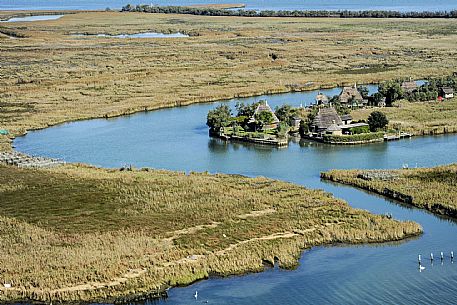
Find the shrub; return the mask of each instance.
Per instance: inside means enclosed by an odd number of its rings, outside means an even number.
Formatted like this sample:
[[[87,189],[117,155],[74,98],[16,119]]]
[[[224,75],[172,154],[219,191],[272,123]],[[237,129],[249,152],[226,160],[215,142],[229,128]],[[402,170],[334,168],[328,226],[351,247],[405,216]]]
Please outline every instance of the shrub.
[[[369,125],[370,130],[374,132],[385,127],[389,122],[385,114],[379,111],[375,111],[371,113],[367,120]]]
[[[383,138],[384,134],[383,132],[376,132],[374,133],[367,133],[352,135],[341,135],[343,136],[335,135],[324,135],[322,139],[326,142],[333,143],[341,143],[362,142],[366,142]]]

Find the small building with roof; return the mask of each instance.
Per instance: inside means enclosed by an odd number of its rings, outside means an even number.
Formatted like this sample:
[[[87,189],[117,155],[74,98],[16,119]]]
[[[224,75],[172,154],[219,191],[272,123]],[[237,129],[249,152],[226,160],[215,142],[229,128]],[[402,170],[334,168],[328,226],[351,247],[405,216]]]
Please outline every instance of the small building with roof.
[[[272,121],[268,125],[264,125],[262,129],[273,129],[277,128],[280,122],[280,121],[274,112],[268,104],[267,100],[262,100],[257,107],[253,115],[248,122],[250,124],[256,123],[257,121],[256,117],[261,113],[263,112],[267,112],[271,113],[272,117]]]
[[[343,122],[334,107],[329,107],[325,108],[320,108],[311,125],[311,128],[312,132],[319,133],[325,132],[329,126],[330,127],[333,124],[339,125],[343,125]]]
[[[327,105],[329,104],[329,100],[328,96],[327,96],[324,94],[320,92],[319,92],[315,99],[317,105]]]
[[[444,98],[445,99],[449,99],[454,97],[454,89],[450,87],[442,87],[440,90],[440,96]]]
[[[402,88],[404,92],[406,92],[410,93],[416,91],[418,87],[416,82],[410,79],[411,80],[402,82],[401,87]]]
[[[353,128],[367,127],[370,126],[366,123],[352,123],[352,115],[345,115],[339,116],[335,108],[333,107],[329,107],[325,108],[320,108],[311,125],[311,131],[319,136],[325,135],[334,135],[353,134]]]
[[[325,130],[325,134],[332,135],[342,135],[342,129],[341,127],[337,125],[335,121],[333,121],[331,125]]]
[[[341,94],[340,92],[339,100],[340,104],[344,105],[348,107],[356,107],[363,106],[364,104],[364,100],[361,94],[358,90],[356,84],[352,87],[343,87]]]

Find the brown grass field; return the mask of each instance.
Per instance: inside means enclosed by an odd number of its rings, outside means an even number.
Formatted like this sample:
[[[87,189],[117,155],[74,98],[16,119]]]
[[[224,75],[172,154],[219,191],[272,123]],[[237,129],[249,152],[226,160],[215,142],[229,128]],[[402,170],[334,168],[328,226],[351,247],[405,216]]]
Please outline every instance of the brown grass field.
[[[367,119],[372,111],[378,110],[386,114],[389,121],[389,128],[412,133],[416,135],[432,135],[457,132],[457,98],[440,102],[435,101],[425,102],[412,102],[402,101],[396,104],[396,107],[362,109],[354,111],[351,113],[355,120]]]
[[[0,23],[0,51],[2,58],[0,72],[0,128],[7,128],[13,136],[35,128],[41,128],[61,122],[95,117],[114,116],[143,110],[176,106],[237,96],[245,96],[271,92],[291,91],[291,86],[300,90],[339,85],[346,83],[370,83],[393,78],[411,76],[415,78],[448,74],[455,70],[457,58],[457,19],[355,19],[206,17],[200,16],[105,12],[86,12],[67,15],[58,20],[27,23]],[[134,33],[145,31],[190,33],[191,38],[167,39],[124,39],[72,36],[77,33]],[[11,148],[4,136],[0,145],[4,149]],[[3,34],[24,38],[12,39]],[[278,58],[272,61],[273,52]]]
[[[169,286],[188,284],[211,274],[225,275],[264,270],[263,261],[273,262],[276,256],[284,269],[294,267],[302,250],[315,245],[334,243],[365,243],[398,240],[419,234],[422,230],[417,223],[401,222],[353,208],[330,194],[264,178],[245,178],[240,176],[197,173],[188,174],[156,170],[126,171],[101,169],[72,165],[50,170],[26,170],[0,165],[0,196],[2,203],[0,214],[0,284],[0,301],[27,299],[42,301],[79,301],[108,300],[164,289]],[[9,289],[3,288],[3,283],[12,283],[13,287]]]
[[[279,258],[280,265],[286,268],[294,267],[302,250],[320,244],[378,242],[403,239],[421,233],[420,225],[409,222],[400,222],[352,208],[329,194],[266,178],[248,178],[227,175],[189,174],[151,170],[127,172],[70,165],[50,170],[29,170],[0,166],[0,283],[12,282],[12,289],[0,288],[0,301],[31,299],[37,301],[74,301],[111,300],[129,295],[144,294],[170,286],[189,283],[213,274],[224,275],[263,270],[263,263]],[[59,20],[27,23],[0,23],[0,129],[8,129],[13,137],[30,130],[68,121],[98,117],[108,117],[141,111],[241,96],[327,87],[349,83],[371,83],[394,78],[411,76],[415,78],[448,74],[455,70],[457,58],[457,20],[435,19],[368,19],[240,18],[105,12],[85,12],[67,15]],[[105,33],[112,34],[146,32],[185,32],[192,37],[175,39],[119,39],[72,35]],[[10,137],[0,136],[0,150],[11,149]],[[1,12],[0,19],[12,13]]]
[[[380,172],[375,170],[333,170],[322,174],[322,177],[329,180],[354,186],[371,191],[412,204],[417,207],[426,209],[437,214],[446,215],[453,217],[457,217],[457,195],[456,191],[457,183],[457,164],[452,164],[433,168],[406,169],[383,171],[396,175],[398,178],[387,180],[378,179],[368,180],[358,178],[358,174]]]

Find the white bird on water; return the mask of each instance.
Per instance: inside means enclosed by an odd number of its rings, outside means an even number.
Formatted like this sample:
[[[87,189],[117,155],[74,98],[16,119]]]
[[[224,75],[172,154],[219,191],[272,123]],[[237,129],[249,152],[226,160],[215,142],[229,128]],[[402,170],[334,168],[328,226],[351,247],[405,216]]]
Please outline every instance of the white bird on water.
[[[422,272],[422,270],[425,270],[425,267],[421,265],[419,267],[420,272]]]
[[[197,301],[198,295],[198,291],[196,291],[194,296]]]

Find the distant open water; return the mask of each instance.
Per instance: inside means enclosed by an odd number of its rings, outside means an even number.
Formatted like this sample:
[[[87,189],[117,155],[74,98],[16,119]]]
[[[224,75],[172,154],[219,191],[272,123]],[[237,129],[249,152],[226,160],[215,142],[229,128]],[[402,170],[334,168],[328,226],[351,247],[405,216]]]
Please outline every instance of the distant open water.
[[[406,11],[448,11],[457,9],[457,1],[453,0],[438,1],[420,0],[324,0],[277,0],[275,1],[263,0],[159,0],[61,0],[0,0],[0,10],[86,10],[112,8],[120,8],[128,3],[135,4],[176,5],[186,5],[212,3],[242,3],[246,4],[246,9],[263,10],[392,10],[405,12]]]

